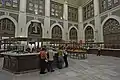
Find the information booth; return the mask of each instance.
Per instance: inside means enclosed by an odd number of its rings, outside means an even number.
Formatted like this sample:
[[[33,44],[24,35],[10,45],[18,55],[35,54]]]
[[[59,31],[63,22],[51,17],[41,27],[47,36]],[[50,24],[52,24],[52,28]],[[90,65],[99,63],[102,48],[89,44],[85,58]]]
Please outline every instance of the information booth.
[[[28,72],[33,71],[39,70],[39,48],[41,47],[38,47],[38,45],[34,48],[38,50],[36,50],[33,52],[29,51],[31,52],[26,51],[27,46],[28,48],[29,43],[32,44],[36,42],[39,42],[37,43],[41,42],[42,44],[41,46],[44,46],[43,43],[44,42],[51,43],[51,40],[53,43],[53,41],[57,43],[63,40],[58,39],[54,39],[44,38],[39,39],[38,41],[32,42],[32,38],[20,37],[16,37],[18,38],[14,38],[1,40],[2,43],[3,41],[3,44],[10,44],[4,49],[8,49],[6,50],[8,51],[1,53],[3,55],[4,59],[3,69],[16,74]]]

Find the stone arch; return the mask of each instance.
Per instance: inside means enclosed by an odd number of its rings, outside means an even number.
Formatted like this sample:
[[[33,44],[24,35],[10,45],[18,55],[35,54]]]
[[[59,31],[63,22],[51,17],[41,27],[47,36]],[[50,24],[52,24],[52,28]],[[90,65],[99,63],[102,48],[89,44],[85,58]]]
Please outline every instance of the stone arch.
[[[95,40],[95,29],[93,25],[91,24],[87,24],[84,29],[85,42],[94,42]]]
[[[18,24],[16,20],[12,17],[7,15],[2,15],[4,16],[0,16],[0,20],[3,19],[7,18],[8,19],[12,21],[15,26],[15,37],[17,37],[18,33],[17,28],[18,30],[17,26]]]
[[[78,37],[78,30],[75,26],[71,26],[68,31],[69,39],[70,40],[76,41],[77,43]],[[75,32],[73,35],[72,34],[72,32]],[[77,36],[72,36],[74,35],[75,35]],[[73,30],[74,31],[72,31],[72,30]],[[76,29],[76,32],[75,31]],[[75,39],[72,39],[73,38]]]
[[[58,23],[56,23],[52,25],[50,29],[50,36],[52,39],[52,30],[53,30],[55,26],[57,26],[61,29],[62,33],[62,39],[65,39],[63,38],[64,36],[64,32],[63,27]]]
[[[120,46],[115,46],[116,44],[120,44],[120,26],[119,17],[115,18],[116,17],[110,17],[107,19],[106,20],[102,26],[102,29],[103,33],[102,31],[103,37],[103,39],[104,43],[109,44],[109,43],[112,44],[108,46],[111,48],[118,48],[119,47],[120,49]]]
[[[94,25],[90,24],[87,24],[84,28],[84,32],[88,26],[91,26],[94,31],[95,31]]]
[[[44,37],[44,27],[42,23],[43,22],[41,22],[38,20],[33,20],[29,21],[26,25],[27,26],[26,29],[26,36],[27,38],[29,34],[28,33],[29,28],[32,22],[35,23],[37,23],[41,25],[40,28],[41,26],[42,32],[42,37]]]
[[[105,24],[107,20],[112,19],[114,19],[118,21],[120,25],[120,17],[114,15],[110,15],[112,16],[108,16],[107,19],[106,17],[102,23],[101,28],[101,40],[104,41],[103,34],[103,30],[104,24]]]

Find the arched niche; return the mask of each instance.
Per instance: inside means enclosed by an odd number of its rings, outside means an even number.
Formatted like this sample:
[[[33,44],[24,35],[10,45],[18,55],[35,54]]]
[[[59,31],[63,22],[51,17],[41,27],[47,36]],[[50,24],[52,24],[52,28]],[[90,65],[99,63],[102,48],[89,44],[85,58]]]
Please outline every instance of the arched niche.
[[[117,20],[113,18],[110,18],[104,23],[103,28],[103,35],[104,43],[107,44],[112,44],[108,46],[106,44],[106,47],[114,48],[118,48],[119,47],[120,48],[119,46],[115,46],[116,44],[120,44],[120,24]]]
[[[56,25],[52,28],[52,31],[51,35],[52,33],[52,38],[57,39],[62,39],[62,29],[57,25]]]
[[[78,40],[77,35],[77,31],[74,27],[70,29],[69,34],[69,38],[72,42],[73,41],[77,42],[77,38]]]
[[[0,36],[3,37],[15,37],[15,25],[11,20],[7,18],[2,18],[4,19],[0,19]]]
[[[41,23],[37,22],[31,22],[31,23],[28,28],[28,38],[37,38],[35,39],[39,38],[42,38],[43,31],[41,25]]]
[[[12,20],[11,20],[8,18],[3,18],[1,19],[0,20],[0,38],[3,39],[15,37],[15,25]],[[2,44],[1,46],[0,44],[0,48],[5,49],[9,48],[7,47],[11,45],[9,44]],[[10,43],[10,41],[5,41],[2,43]],[[1,43],[1,42],[0,41],[0,43]]]
[[[85,30],[85,42],[94,42],[94,31],[92,27],[91,26],[87,26]]]

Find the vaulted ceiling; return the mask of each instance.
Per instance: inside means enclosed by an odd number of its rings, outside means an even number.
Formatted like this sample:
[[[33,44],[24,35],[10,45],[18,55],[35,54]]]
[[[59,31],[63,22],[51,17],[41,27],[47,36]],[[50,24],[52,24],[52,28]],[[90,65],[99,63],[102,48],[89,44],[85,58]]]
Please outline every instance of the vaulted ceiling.
[[[78,6],[82,5],[87,1],[89,0],[66,0],[67,1],[69,2],[67,3],[71,6],[76,7],[80,7]],[[65,0],[58,0],[54,0],[52,1],[58,2],[63,4]]]

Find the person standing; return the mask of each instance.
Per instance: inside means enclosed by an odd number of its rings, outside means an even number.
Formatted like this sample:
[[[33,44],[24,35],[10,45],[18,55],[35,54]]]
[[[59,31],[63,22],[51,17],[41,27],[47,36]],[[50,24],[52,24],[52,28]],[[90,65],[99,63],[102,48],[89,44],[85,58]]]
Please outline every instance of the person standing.
[[[87,50],[87,54],[89,54],[89,49],[90,49],[88,45]]]
[[[97,56],[100,56],[101,54],[101,47],[98,47],[98,51]]]
[[[47,60],[47,55],[45,51],[45,48],[42,48],[41,52],[40,50],[40,74],[45,74],[46,73],[45,70],[47,67],[47,63],[46,63],[48,59]]]
[[[63,56],[65,64],[65,67],[68,67],[68,58],[67,60],[68,54],[66,50],[64,50],[64,56]]]
[[[53,65],[54,57],[53,59],[54,55],[54,52],[52,48],[49,48],[48,52],[49,56],[48,61],[48,71],[50,72],[54,72]]]
[[[63,56],[64,56],[62,48],[60,48],[58,52],[58,61],[57,65],[58,63],[57,67],[60,69],[64,68],[63,67],[64,61]]]

